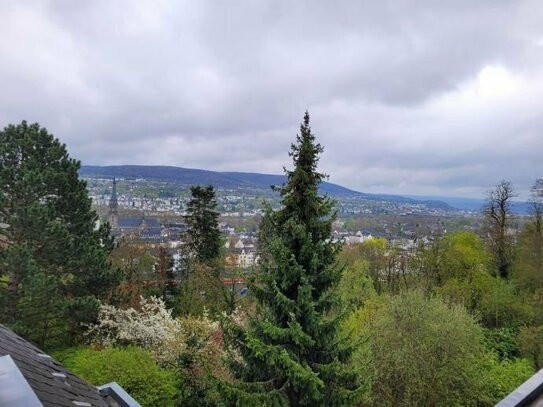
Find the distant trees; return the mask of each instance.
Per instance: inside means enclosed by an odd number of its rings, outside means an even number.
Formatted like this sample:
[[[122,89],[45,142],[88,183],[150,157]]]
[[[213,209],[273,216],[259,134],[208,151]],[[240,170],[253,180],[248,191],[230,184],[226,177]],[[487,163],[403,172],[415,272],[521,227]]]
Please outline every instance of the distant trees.
[[[199,186],[195,186],[191,187],[191,199],[188,204],[185,219],[189,229],[187,233],[187,243],[189,254],[192,257],[199,263],[208,263],[218,258],[220,254],[221,246],[220,232],[218,228],[218,219],[219,215],[216,209],[217,206],[215,189],[210,185],[205,187]]]
[[[483,211],[485,216],[487,237],[497,275],[507,280],[510,277],[513,260],[513,243],[510,231],[512,211],[511,210],[511,200],[515,195],[512,187],[509,182],[502,180],[495,188],[489,192]]]
[[[529,200],[530,207],[530,211],[532,218],[537,230],[541,233],[541,231],[543,228],[543,178],[538,178],[534,183],[531,189],[531,194]]]
[[[222,245],[220,232],[218,228],[218,217],[216,196],[215,189],[210,185],[205,187],[199,186],[191,186],[191,199],[188,204],[186,212],[185,220],[189,228],[186,237],[186,265],[183,279],[176,305],[177,310],[180,314],[187,315],[201,314],[206,310],[218,311],[226,308],[226,291],[220,275],[222,265],[221,252]]]
[[[531,293],[535,293],[539,290],[543,296],[543,179],[537,179],[532,187],[530,197],[528,201],[529,205],[529,220],[517,236],[517,255],[515,260],[514,275],[517,283],[527,291]]]
[[[78,178],[79,162],[70,158],[64,145],[37,124],[28,125],[25,121],[18,125],[10,125],[0,132],[0,221],[5,243],[0,246],[0,281],[7,285],[0,292],[4,307],[0,318],[28,339],[42,346],[48,346],[66,340],[66,333],[75,334],[81,321],[91,322],[98,309],[98,299],[105,298],[109,292],[119,281],[120,275],[110,267],[107,256],[113,247],[108,225],[104,224],[99,227],[96,213],[92,209],[85,182]]]
[[[338,338],[338,325],[341,317],[331,311],[338,298],[336,291],[342,272],[335,262],[340,247],[330,241],[332,223],[335,217],[332,200],[318,195],[318,186],[325,176],[316,170],[322,147],[316,143],[309,125],[309,116],[306,112],[296,143],[291,146],[294,169],[287,172],[287,183],[279,190],[283,207],[275,212],[268,208],[264,221],[269,237],[261,249],[268,253],[261,265],[261,272],[251,290],[258,304],[255,316],[250,320],[246,329],[236,324],[228,324],[230,343],[239,353],[240,359],[233,362],[234,373],[242,382],[222,385],[223,398],[228,405],[271,405],[314,406],[345,405],[354,400],[358,385],[357,376],[343,364],[350,354],[350,348]]]

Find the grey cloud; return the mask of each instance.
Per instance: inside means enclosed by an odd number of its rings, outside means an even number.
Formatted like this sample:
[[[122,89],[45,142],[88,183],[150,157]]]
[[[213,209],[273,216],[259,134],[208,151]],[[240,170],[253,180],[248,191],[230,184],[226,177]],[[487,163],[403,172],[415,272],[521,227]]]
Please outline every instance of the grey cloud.
[[[321,164],[332,180],[361,191],[463,195],[479,195],[503,177],[512,180],[524,193],[543,168],[538,156],[543,146],[538,106],[543,95],[543,30],[540,26],[543,8],[539,1],[354,1],[234,2],[188,1],[113,1],[75,2],[69,0],[1,3],[0,22],[5,31],[0,40],[0,125],[23,120],[38,121],[67,143],[72,155],[89,164],[158,163],[224,170],[279,172],[288,161],[287,152],[305,108],[311,111],[314,129],[326,150]],[[523,79],[510,105],[475,101],[469,110],[461,96],[487,66],[498,66]]]

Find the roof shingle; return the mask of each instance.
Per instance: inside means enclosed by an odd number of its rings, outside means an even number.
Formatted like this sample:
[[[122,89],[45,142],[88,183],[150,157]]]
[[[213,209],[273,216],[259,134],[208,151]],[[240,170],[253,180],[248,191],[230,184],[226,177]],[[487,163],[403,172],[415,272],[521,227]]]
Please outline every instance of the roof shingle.
[[[108,407],[108,405],[96,387],[86,382],[70,372],[49,356],[45,354],[39,349],[4,326],[0,325],[0,356],[10,355],[38,398],[44,406],[59,406],[72,407],[76,406],[75,402],[86,402],[95,407]]]

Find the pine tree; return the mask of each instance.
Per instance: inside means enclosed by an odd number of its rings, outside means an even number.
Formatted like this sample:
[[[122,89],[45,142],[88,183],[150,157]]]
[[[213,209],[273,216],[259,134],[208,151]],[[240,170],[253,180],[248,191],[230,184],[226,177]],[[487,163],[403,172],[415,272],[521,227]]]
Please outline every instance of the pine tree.
[[[217,204],[214,187],[210,185],[205,187],[197,186],[191,187],[191,199],[187,207],[187,213],[185,220],[189,228],[187,234],[187,243],[190,256],[200,263],[208,263],[218,258],[220,254],[221,246],[220,232],[218,228],[218,219],[219,215],[216,210]]]
[[[318,159],[324,149],[315,140],[309,125],[309,114],[306,112],[296,143],[292,145],[290,155],[293,159],[294,169],[286,172],[288,182],[279,189],[283,208],[275,212],[268,208],[264,221],[268,236],[260,250],[268,255],[262,257],[261,271],[250,289],[258,303],[258,310],[246,329],[234,324],[225,324],[230,345],[237,349],[243,360],[233,363],[233,368],[241,382],[234,384],[220,383],[220,388],[226,401],[232,405],[315,406],[349,405],[356,398],[358,385],[357,376],[344,365],[352,350],[338,336],[338,325],[342,317],[333,306],[339,302],[336,290],[343,270],[335,263],[340,246],[331,241],[332,224],[335,218],[333,203],[329,198],[320,196],[318,188],[325,175],[317,172]]]
[[[107,223],[96,229],[98,217],[92,209],[85,182],[78,178],[79,162],[70,158],[64,145],[37,124],[28,125],[24,120],[20,125],[10,125],[0,132],[0,212],[1,234],[5,236],[6,244],[0,246],[0,279],[7,282],[5,289],[0,290],[0,296],[4,303],[1,320],[13,327],[27,338],[43,346],[48,346],[55,342],[62,341],[76,334],[80,322],[90,322],[98,309],[98,299],[104,298],[119,279],[119,275],[110,268],[107,256],[113,246]]]

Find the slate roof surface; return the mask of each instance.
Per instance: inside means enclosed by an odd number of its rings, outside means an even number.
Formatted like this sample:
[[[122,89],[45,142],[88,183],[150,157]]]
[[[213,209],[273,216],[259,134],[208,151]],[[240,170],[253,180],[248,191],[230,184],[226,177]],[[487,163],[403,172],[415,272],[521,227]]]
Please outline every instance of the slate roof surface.
[[[143,222],[147,228],[160,228],[160,223],[158,219],[154,218],[118,218],[117,223],[118,227],[123,228],[127,228],[129,227],[134,228],[138,228],[142,226]]]
[[[85,402],[94,407],[108,407],[108,405],[95,386],[87,383],[67,370],[49,356],[45,354],[39,349],[0,324],[0,356],[10,355],[38,398],[45,407],[53,406],[74,407],[79,404],[73,402]]]

